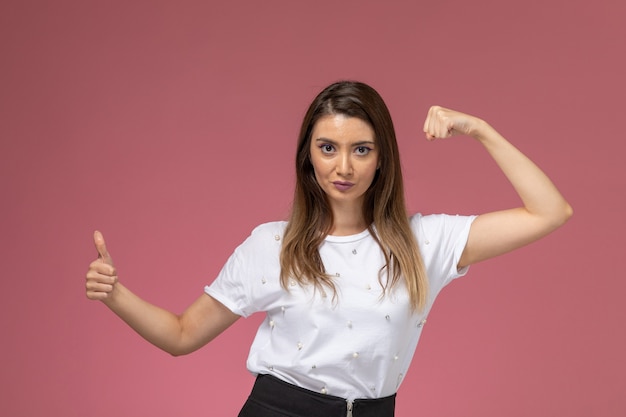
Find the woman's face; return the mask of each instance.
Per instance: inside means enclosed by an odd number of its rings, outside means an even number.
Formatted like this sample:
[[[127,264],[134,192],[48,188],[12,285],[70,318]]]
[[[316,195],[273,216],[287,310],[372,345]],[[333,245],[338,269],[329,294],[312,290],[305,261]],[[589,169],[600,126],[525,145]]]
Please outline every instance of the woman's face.
[[[310,147],[311,162],[313,166],[317,182],[327,195],[331,206],[335,210],[342,207],[350,209],[361,208],[364,196],[375,176],[379,161],[379,154],[373,129],[368,123],[358,118],[338,114],[324,116],[317,121],[313,128],[312,133]]]

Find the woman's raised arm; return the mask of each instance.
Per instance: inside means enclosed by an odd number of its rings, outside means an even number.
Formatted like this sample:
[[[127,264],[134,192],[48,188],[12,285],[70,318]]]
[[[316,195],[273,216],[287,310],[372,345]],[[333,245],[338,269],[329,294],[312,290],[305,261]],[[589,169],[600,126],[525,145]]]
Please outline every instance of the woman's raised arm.
[[[118,282],[117,271],[100,232],[94,232],[94,241],[98,254],[98,258],[92,262],[86,275],[86,293],[88,298],[94,300],[100,300],[140,335],[148,341],[163,350],[175,356],[191,353],[209,342],[231,325],[240,317],[232,312],[219,302],[208,295],[204,294],[188,307],[183,314],[177,315],[144,301]]]
[[[467,244],[458,265],[459,268],[506,253],[537,240],[564,224],[573,214],[572,208],[541,169],[510,143],[486,122],[473,116],[437,106],[432,106],[429,111],[424,126],[424,131],[428,140],[450,137],[456,135],[467,135],[480,142],[495,161],[512,185],[522,201],[523,206],[479,215],[472,224]]]

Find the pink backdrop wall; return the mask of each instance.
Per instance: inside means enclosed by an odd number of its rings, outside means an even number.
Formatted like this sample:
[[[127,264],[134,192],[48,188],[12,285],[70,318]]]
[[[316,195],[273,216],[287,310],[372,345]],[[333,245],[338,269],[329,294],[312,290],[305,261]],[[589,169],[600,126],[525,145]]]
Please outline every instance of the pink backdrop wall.
[[[341,78],[359,79],[374,85],[388,102],[398,130],[411,212],[478,213],[517,204],[517,198],[483,150],[468,138],[428,144],[420,127],[429,104],[440,104],[483,116],[546,169],[575,208],[575,216],[563,229],[530,247],[472,268],[470,275],[447,288],[437,302],[398,400],[398,416],[617,416],[626,414],[626,349],[623,270],[626,199],[623,127],[625,5],[621,0],[468,1],[408,2],[326,1],[200,2],[132,1],[112,2],[4,0],[0,5],[0,254],[2,270],[0,313],[0,416],[232,416],[239,410],[254,379],[245,370],[245,357],[260,317],[242,320],[208,347],[189,356],[173,359],[140,339],[102,305],[85,299],[83,288],[86,268],[95,255],[90,236],[95,228],[102,230],[125,285],[155,303],[179,312],[200,294],[238,243],[260,222],[285,218],[291,200],[294,139],[307,104],[324,85]]]

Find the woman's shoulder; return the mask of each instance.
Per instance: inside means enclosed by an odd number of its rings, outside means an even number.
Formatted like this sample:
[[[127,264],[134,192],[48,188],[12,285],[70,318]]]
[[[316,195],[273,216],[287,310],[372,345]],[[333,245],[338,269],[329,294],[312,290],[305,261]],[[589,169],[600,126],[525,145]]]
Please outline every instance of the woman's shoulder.
[[[261,247],[277,243],[281,243],[284,232],[287,222],[285,221],[274,221],[272,222],[262,223],[254,228],[243,244],[243,246],[250,247],[250,246],[257,247],[261,246]]]
[[[243,259],[248,259],[272,256],[279,252],[281,247],[284,230],[287,223],[284,221],[277,221],[260,224],[251,231],[249,236],[236,248],[235,255]]]
[[[476,216],[471,215],[453,214],[441,213],[429,214],[415,213],[409,217],[409,221],[412,225],[414,223],[431,224],[435,224],[445,222],[450,222],[459,221],[463,222]]]
[[[445,220],[446,217],[450,215],[441,213],[437,214],[429,214],[415,213],[409,217],[409,221],[412,227],[420,226],[421,227],[433,226]]]
[[[413,230],[417,233],[440,232],[446,230],[468,227],[476,216],[471,215],[449,214],[442,213],[425,215],[420,213],[417,213],[410,216],[409,221]]]
[[[273,221],[271,222],[263,223],[255,227],[251,232],[251,236],[255,236],[262,237],[268,236],[272,237],[276,240],[281,240],[287,223],[286,221]]]

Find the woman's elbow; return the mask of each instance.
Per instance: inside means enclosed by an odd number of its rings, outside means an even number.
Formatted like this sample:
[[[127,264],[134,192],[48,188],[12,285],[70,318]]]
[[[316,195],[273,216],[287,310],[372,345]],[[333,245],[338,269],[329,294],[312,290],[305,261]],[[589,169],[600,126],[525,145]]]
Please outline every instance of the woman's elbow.
[[[573,212],[573,207],[568,203],[566,203],[566,217],[565,221],[569,220],[573,215],[574,211]]]
[[[560,209],[554,213],[552,217],[551,228],[556,229],[564,225],[573,215],[573,208],[569,203],[565,202]]]
[[[562,223],[560,224],[565,224],[573,215],[573,208],[570,204],[566,202],[565,205],[562,216]]]
[[[166,349],[165,351],[173,357],[178,357],[187,355],[193,352],[198,349],[186,348],[177,348],[175,349]]]

